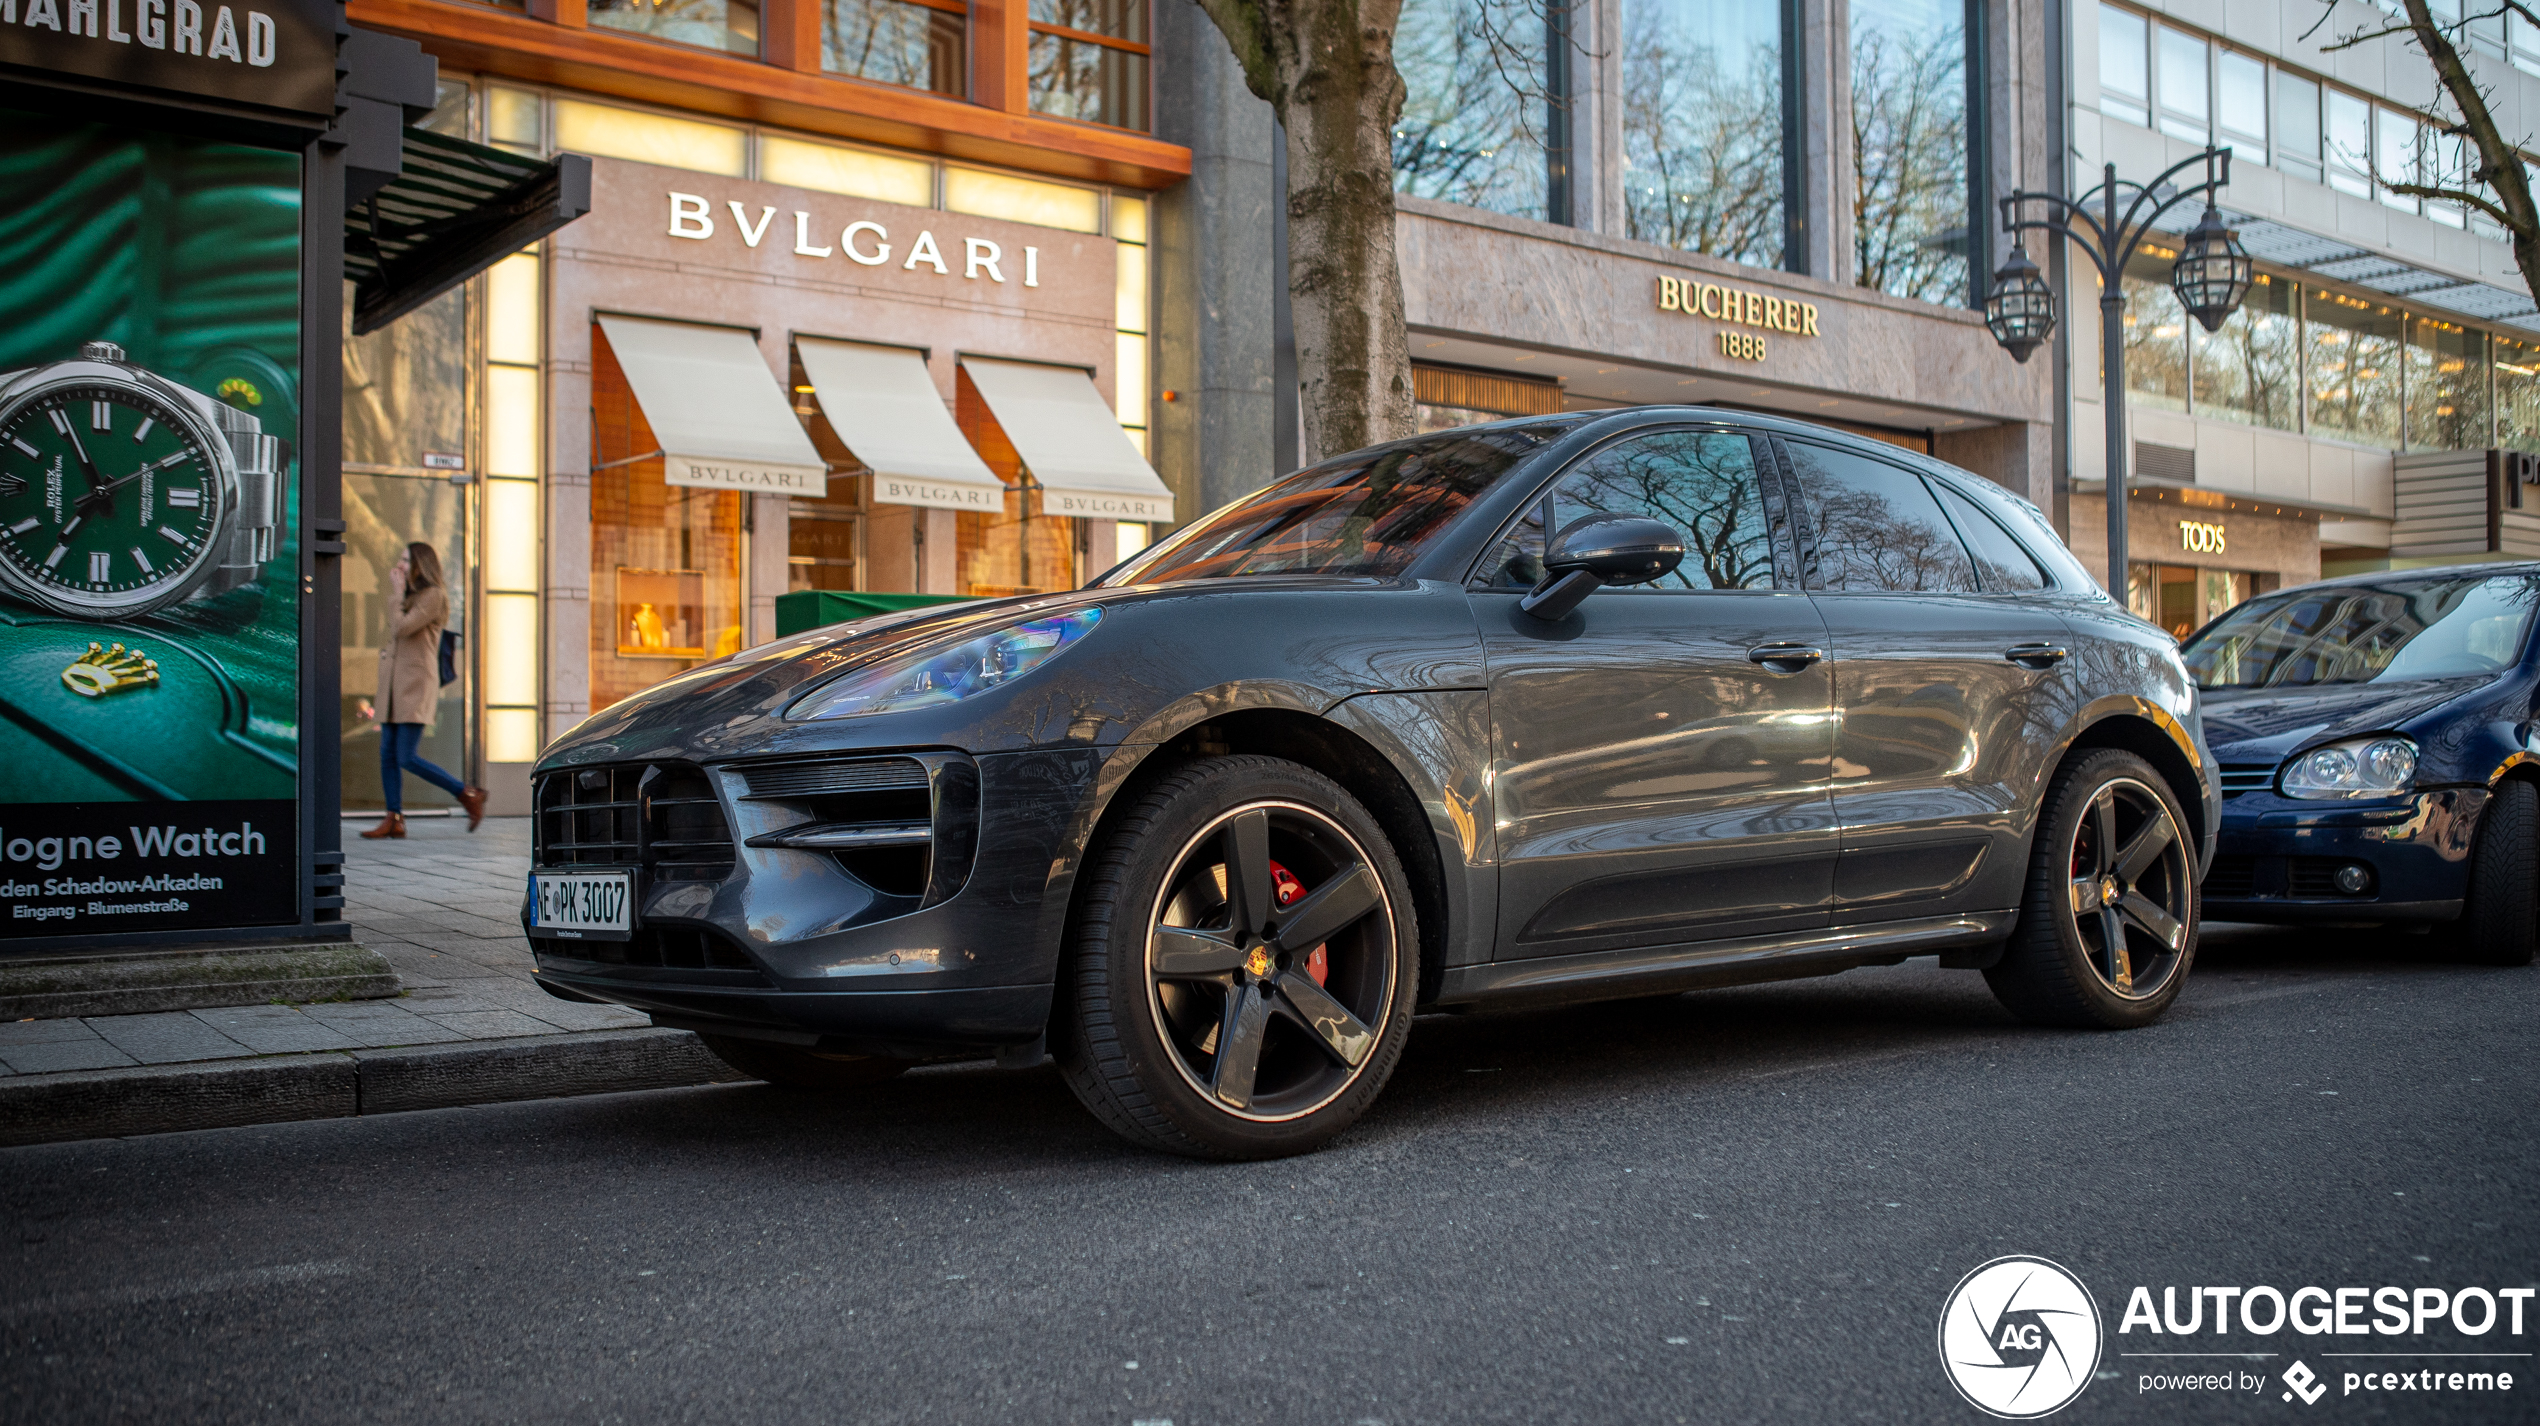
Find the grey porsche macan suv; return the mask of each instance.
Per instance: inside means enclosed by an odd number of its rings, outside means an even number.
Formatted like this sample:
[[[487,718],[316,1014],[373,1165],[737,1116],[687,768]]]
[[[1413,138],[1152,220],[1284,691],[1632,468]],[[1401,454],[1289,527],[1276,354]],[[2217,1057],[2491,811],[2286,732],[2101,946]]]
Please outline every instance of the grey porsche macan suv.
[[[1265,1157],[1317,1147],[1362,1114],[1399,1060],[1415,1014],[1672,993],[1930,956],[1983,973],[2006,1006],[2037,1024],[2130,1027],[2155,1019],[2180,992],[2196,949],[2196,879],[2212,853],[2219,801],[2191,682],[2169,638],[2110,604],[2030,505],[1946,463],[1808,425],[1706,408],[1639,408],[1473,426],[1341,456],[1226,506],[1076,592],[942,607],[818,630],[699,667],[596,715],[550,748],[535,771],[536,855],[524,920],[551,993],[642,1008],[759,1078],[802,1086],[852,1086],[936,1057],[1056,1058],[1076,1094],[1134,1142],[1198,1156]]]

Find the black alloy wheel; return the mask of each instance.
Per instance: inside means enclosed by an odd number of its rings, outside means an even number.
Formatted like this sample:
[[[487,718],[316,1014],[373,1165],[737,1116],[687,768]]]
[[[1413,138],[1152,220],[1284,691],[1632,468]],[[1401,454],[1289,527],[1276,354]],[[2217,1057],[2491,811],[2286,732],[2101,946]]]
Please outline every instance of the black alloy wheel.
[[[1096,1115],[1134,1141],[1185,1154],[1234,1158],[1268,1157],[1316,1148],[1357,1118],[1389,1075],[1407,1034],[1416,975],[1416,942],[1404,874],[1375,820],[1337,785],[1298,765],[1269,757],[1214,758],[1172,774],[1138,801],[1107,841],[1080,919],[1074,968],[1075,1012],[1059,1043],[1071,1085]]]
[[[2042,810],[2021,916],[2000,962],[1985,973],[1999,1000],[2032,1023],[2130,1029],[2157,1018],[2181,990],[2193,958],[2199,918],[2194,853],[2174,796],[2156,771],[2134,754],[2104,748],[2083,753],[2060,770]]]

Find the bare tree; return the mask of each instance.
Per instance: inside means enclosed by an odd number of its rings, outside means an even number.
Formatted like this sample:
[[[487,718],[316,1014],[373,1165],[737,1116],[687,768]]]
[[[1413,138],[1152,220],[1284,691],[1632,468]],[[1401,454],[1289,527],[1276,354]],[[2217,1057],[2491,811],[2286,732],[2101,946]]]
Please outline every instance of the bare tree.
[[[2540,206],[2534,206],[2531,172],[2518,141],[2507,137],[2492,114],[2489,94],[2462,57],[2461,42],[2475,26],[2512,16],[2540,28],[2540,15],[2524,0],[2466,0],[2457,19],[2436,19],[2427,0],[2394,0],[2401,8],[2386,24],[2341,35],[2323,49],[2333,52],[2387,37],[2405,37],[2432,65],[2450,112],[2442,116],[2438,131],[2450,142],[2438,145],[2426,172],[2413,175],[2376,175],[2376,181],[2394,193],[2461,206],[2484,214],[2505,230],[2526,285],[2540,299]],[[2336,0],[2323,0],[2323,13],[2304,38],[2329,21]]]
[[[1229,42],[1251,92],[1269,103],[1285,130],[1288,167],[1289,283],[1298,352],[1306,460],[1413,434],[1414,407],[1395,233],[1392,133],[1405,98],[1392,53],[1401,0],[1197,0]]]

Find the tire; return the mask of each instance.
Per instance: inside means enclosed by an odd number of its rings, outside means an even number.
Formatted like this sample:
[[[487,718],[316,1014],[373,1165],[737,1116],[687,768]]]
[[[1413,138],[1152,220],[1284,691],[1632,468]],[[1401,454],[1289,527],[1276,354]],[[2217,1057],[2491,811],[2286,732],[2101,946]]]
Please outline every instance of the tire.
[[[1318,1149],[1357,1120],[1388,1081],[1408,1038],[1418,980],[1418,931],[1406,875],[1379,825],[1360,803],[1323,775],[1284,759],[1246,755],[1208,758],[1174,770],[1128,805],[1092,856],[1076,914],[1051,1039],[1067,1083],[1093,1116],[1134,1144],[1191,1157],[1242,1160],[1282,1157]]]
[[[2057,772],[2042,806],[2022,907],[2001,959],[1984,973],[1997,999],[2023,1021],[2036,1025],[2113,1029],[2138,1028],[2159,1018],[2180,993],[2192,965],[2199,923],[2194,850],[2187,843],[2185,818],[2165,780],[2144,759],[2121,750],[2100,748],[2073,757]]]
[[[2501,783],[2487,804],[2478,826],[2466,905],[2458,923],[2462,958],[2484,964],[2515,967],[2532,963],[2535,950],[2535,917],[2540,915],[2540,788],[2515,778]]]
[[[706,1047],[727,1065],[745,1075],[788,1088],[830,1092],[876,1085],[906,1072],[914,1062],[904,1060],[825,1053],[759,1041],[719,1036],[699,1035]]]

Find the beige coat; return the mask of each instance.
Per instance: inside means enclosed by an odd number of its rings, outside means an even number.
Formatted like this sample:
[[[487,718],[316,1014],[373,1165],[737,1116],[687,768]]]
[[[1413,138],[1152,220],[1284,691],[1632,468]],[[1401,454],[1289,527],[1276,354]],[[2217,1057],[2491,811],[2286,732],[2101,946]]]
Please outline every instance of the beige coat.
[[[377,708],[377,722],[422,723],[428,731],[435,719],[440,688],[438,659],[440,636],[447,623],[447,600],[442,588],[430,587],[405,597],[387,646],[380,653]]]

